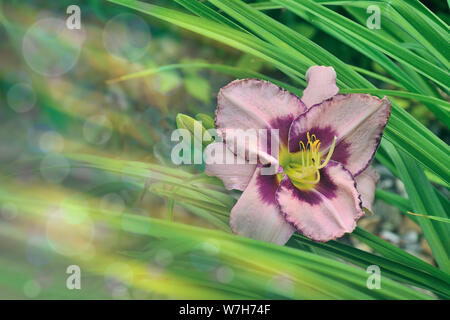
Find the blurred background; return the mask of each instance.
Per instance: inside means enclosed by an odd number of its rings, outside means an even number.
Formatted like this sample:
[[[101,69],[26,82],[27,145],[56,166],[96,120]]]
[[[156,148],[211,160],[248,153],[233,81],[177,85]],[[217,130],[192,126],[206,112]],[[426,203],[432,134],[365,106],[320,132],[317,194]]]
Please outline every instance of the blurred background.
[[[286,81],[285,76],[264,62],[223,45],[116,5],[99,0],[74,1],[8,0],[0,3],[0,298],[112,298],[119,299],[163,298],[170,297],[139,288],[129,289],[126,284],[137,268],[120,260],[116,255],[125,250],[129,253],[148,244],[138,230],[145,231],[146,225],[130,225],[123,221],[119,228],[113,228],[94,214],[97,209],[110,212],[117,217],[126,210],[138,215],[164,219],[174,204],[158,194],[143,191],[139,184],[147,183],[133,175],[132,161],[157,164],[171,167],[170,154],[172,146],[169,135],[176,127],[175,117],[179,112],[191,115],[202,113],[214,116],[217,90],[235,78],[208,68],[201,68],[202,64],[220,64],[262,73]],[[359,225],[433,264],[430,250],[418,227],[395,208],[378,200],[374,207],[374,215],[361,220]],[[301,33],[349,64],[382,74],[382,69],[359,53],[284,10],[270,10],[271,15]],[[449,132],[422,103],[396,98],[395,101],[446,142],[450,142]],[[66,268],[70,264],[89,265],[90,271],[84,283],[88,290],[65,290]],[[405,196],[404,186],[385,167],[375,165],[382,178],[378,187]],[[192,214],[184,207],[176,204],[171,212],[175,221],[211,228],[210,224]],[[163,248],[153,248],[151,255],[152,271],[156,274],[173,260],[173,253]],[[74,4],[81,8],[81,30],[70,30],[66,27],[67,7]],[[446,1],[426,1],[426,5],[444,21],[449,22],[448,7]],[[88,165],[82,161],[86,155],[96,156],[99,162],[110,162],[114,170],[107,171],[97,168],[94,160]],[[184,66],[174,66],[133,79],[117,79],[125,75],[175,64]],[[369,247],[350,239],[342,239],[361,249],[370,251]],[[392,89],[388,83],[370,78],[380,88]],[[177,7],[173,1],[150,1],[168,7]],[[231,274],[223,269],[218,277],[226,280]],[[202,170],[197,167],[185,167],[187,172],[196,173]]]

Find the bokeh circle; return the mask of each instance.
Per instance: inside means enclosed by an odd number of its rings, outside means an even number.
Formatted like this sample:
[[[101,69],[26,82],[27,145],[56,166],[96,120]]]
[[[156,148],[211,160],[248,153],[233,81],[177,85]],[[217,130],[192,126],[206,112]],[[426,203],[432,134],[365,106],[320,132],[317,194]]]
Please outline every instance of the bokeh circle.
[[[50,17],[38,21],[28,29],[23,39],[22,48],[22,52],[27,65],[34,71],[45,76],[56,77],[65,74],[75,66],[79,58],[82,46],[85,36],[83,30],[71,30],[67,28],[65,20],[60,18]]]
[[[17,83],[10,88],[7,93],[7,102],[10,108],[18,113],[24,113],[29,111],[33,108],[36,103],[36,95],[33,89],[29,84],[25,83]]]
[[[112,135],[113,129],[112,125],[107,116],[103,115],[95,115],[88,118],[85,122],[83,128],[83,136],[89,143],[97,145],[101,145],[106,143],[110,139]]]
[[[106,23],[103,34],[103,43],[108,52],[116,56],[132,61],[136,61],[142,58],[146,54],[151,41],[151,34],[149,26],[142,18],[137,15],[128,13],[122,13],[112,18]]]

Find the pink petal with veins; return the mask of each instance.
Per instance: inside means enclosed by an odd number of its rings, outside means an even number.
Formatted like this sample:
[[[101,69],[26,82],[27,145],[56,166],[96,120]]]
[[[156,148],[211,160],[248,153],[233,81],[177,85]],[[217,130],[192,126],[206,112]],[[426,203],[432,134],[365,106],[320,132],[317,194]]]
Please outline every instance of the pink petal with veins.
[[[321,170],[321,180],[313,189],[306,191],[297,189],[291,182],[288,176],[283,177],[277,192],[276,197],[281,211],[287,220],[296,227],[299,232],[316,241],[327,241],[341,237],[346,233],[352,232],[356,226],[356,221],[364,214],[361,207],[361,201],[360,196],[356,188],[354,179],[350,172],[343,167],[340,163],[330,161],[326,167]]]
[[[330,98],[337,94],[339,90],[336,84],[336,75],[335,71],[333,67],[319,66],[311,66],[307,71],[306,76],[306,80],[308,84],[304,91],[301,99],[304,104],[309,108],[312,106]]]
[[[292,121],[306,110],[306,107],[298,97],[283,89],[267,81],[252,79],[244,79],[234,81],[221,89],[218,95],[218,107],[216,111],[216,127],[225,131],[231,129],[279,129],[280,140],[286,144],[289,127]]]
[[[221,179],[228,190],[234,189],[243,191],[247,186],[256,168],[256,164],[252,164],[248,163],[238,164],[237,157],[221,142],[216,142],[208,145],[205,151],[205,173],[210,176],[215,176]],[[222,160],[212,164],[212,155],[216,159],[220,159]],[[227,159],[232,159],[231,163],[227,163]],[[245,159],[241,159],[241,163],[245,161]]]
[[[332,98],[312,107],[306,112],[293,121],[289,133],[289,151],[294,152],[299,150],[299,141],[305,141],[307,133],[314,134],[321,143],[320,150],[322,154],[327,154],[335,136],[337,137],[335,149],[331,159],[341,163],[355,176],[359,174],[366,169],[372,160],[379,145],[383,131],[387,123],[391,111],[390,102],[386,97],[382,99],[366,94],[350,94],[348,95],[337,95]]]
[[[260,168],[257,168],[249,184],[232,210],[230,216],[230,225],[234,233],[255,239],[282,245],[287,242],[296,229],[286,221],[280,212],[275,198],[275,194],[278,187],[276,176],[265,176],[260,174]]]
[[[380,177],[379,175],[372,166],[370,166],[358,175],[355,179],[357,185],[357,189],[361,195],[362,205],[369,210],[372,211],[372,205],[374,201],[375,195],[376,185]]]

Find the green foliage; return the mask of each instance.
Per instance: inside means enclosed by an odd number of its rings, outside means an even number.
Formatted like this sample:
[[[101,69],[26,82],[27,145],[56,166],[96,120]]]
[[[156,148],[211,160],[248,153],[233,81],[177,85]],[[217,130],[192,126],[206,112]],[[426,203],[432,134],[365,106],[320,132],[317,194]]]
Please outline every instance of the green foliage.
[[[211,0],[208,5],[200,2],[176,1],[195,15],[136,1],[112,0],[111,1],[142,12],[223,43],[264,60],[276,67],[297,84],[302,82],[305,71],[312,64],[332,65],[338,73],[338,84],[344,93],[360,92],[421,100],[447,127],[449,123],[449,104],[437,95],[435,88],[429,85],[429,80],[442,90],[448,93],[448,57],[447,26],[431,12],[417,1],[380,1],[386,23],[382,33],[373,32],[360,24],[326,7],[339,5],[345,8],[360,21],[361,17],[357,8],[366,8],[372,2],[292,0],[277,0],[250,5],[238,0]],[[386,130],[382,148],[391,158],[380,156],[379,160],[392,168],[397,168],[399,176],[406,186],[410,202],[386,195],[384,198],[399,205],[403,209],[413,208],[417,212],[443,218],[445,214],[441,202],[419,163],[430,170],[448,185],[449,177],[449,147],[394,102],[392,116]],[[350,66],[296,31],[270,17],[260,10],[285,8],[378,63],[395,81],[388,78],[387,82],[408,90],[404,91],[377,89],[359,74],[385,79],[363,69]],[[405,274],[409,273],[413,279],[419,274],[417,270],[427,273],[431,272],[440,279],[448,278],[448,229],[444,223],[419,217],[414,217],[420,224],[442,271],[435,269],[402,251],[359,229],[354,232],[355,236],[384,255],[395,269],[389,269],[393,278],[406,281]],[[351,253],[355,249],[337,244],[317,244],[302,238],[303,243],[325,250],[331,246],[334,254],[360,265],[364,265],[361,260],[366,253]],[[426,287],[438,294],[448,295],[446,285],[441,286],[443,291],[437,292],[433,283]],[[402,41],[414,41],[416,50],[412,50],[404,46]],[[414,267],[409,272],[395,268]],[[399,26],[402,32],[397,32]]]
[[[365,25],[366,9],[374,1],[310,0],[279,0],[254,2],[237,0],[176,0],[173,5],[161,5],[132,0],[108,0],[116,12],[140,12],[142,17],[161,19],[163,25],[173,25],[214,41],[202,46],[227,46],[244,54],[231,65],[229,58],[209,62],[178,59],[181,63],[159,66],[153,61],[146,61],[123,76],[113,75],[106,85],[126,87],[126,81],[158,77],[157,94],[168,96],[178,86],[198,105],[212,107],[196,111],[194,119],[168,103],[156,111],[152,109],[143,121],[151,122],[152,130],[140,124],[129,106],[107,112],[113,126],[110,147],[81,144],[79,122],[84,120],[83,109],[63,107],[63,97],[49,85],[36,78],[31,79],[41,101],[43,117],[68,136],[73,125],[76,129],[61,154],[68,161],[55,168],[95,172],[98,185],[84,189],[85,176],[79,175],[76,187],[60,183],[24,186],[29,182],[13,179],[25,169],[39,173],[42,157],[38,155],[4,166],[0,180],[0,204],[21,213],[17,222],[4,219],[0,225],[0,240],[5,248],[18,247],[20,252],[28,250],[28,234],[35,231],[32,226],[49,225],[52,219],[57,219],[55,254],[48,267],[56,274],[54,282],[42,287],[40,298],[109,298],[104,282],[108,275],[129,286],[132,292],[146,298],[225,299],[417,299],[450,298],[449,201],[445,195],[450,182],[450,147],[397,101],[416,102],[437,124],[449,129],[449,59],[448,26],[444,21],[417,0],[376,0],[382,11],[382,30],[369,30]],[[240,193],[227,191],[219,179],[207,176],[200,167],[175,168],[154,162],[166,163],[171,129],[186,129],[193,135],[195,124],[200,125],[202,136],[215,127],[212,115],[213,98],[218,87],[205,79],[198,70],[206,70],[238,78],[258,78],[268,80],[300,96],[305,85],[305,72],[312,65],[330,65],[335,68],[341,93],[362,92],[391,98],[393,112],[375,158],[405,185],[406,197],[378,189],[376,199],[395,206],[419,226],[433,254],[436,265],[430,264],[358,226],[350,236],[370,248],[373,253],[359,249],[341,241],[316,242],[296,233],[284,247],[232,235],[229,225],[229,214]],[[3,272],[0,276],[1,295],[22,297],[25,283],[29,292],[35,283],[26,282],[37,272],[12,249],[0,257]],[[79,264],[89,277],[86,291],[70,293],[60,285],[66,280],[61,270],[73,263]],[[103,228],[95,245],[95,259],[90,259],[69,251],[93,249],[82,241],[94,226]],[[317,43],[317,39],[323,36],[361,57],[360,65]],[[378,264],[382,273],[382,289],[368,290],[366,267]],[[19,49],[24,30],[5,19],[2,12],[1,21],[9,38]],[[140,209],[149,196],[163,200],[161,217],[153,202],[149,213]],[[33,245],[33,254],[40,259],[49,255],[49,244],[39,241]],[[190,212],[202,222],[202,227],[179,223],[179,215]],[[121,192],[124,203],[103,201]],[[101,15],[107,15],[96,1],[93,8]],[[61,208],[60,216],[50,214],[54,208]],[[91,58],[103,62],[103,58],[92,54]],[[213,139],[201,142],[204,149]],[[279,19],[279,8],[287,17]]]

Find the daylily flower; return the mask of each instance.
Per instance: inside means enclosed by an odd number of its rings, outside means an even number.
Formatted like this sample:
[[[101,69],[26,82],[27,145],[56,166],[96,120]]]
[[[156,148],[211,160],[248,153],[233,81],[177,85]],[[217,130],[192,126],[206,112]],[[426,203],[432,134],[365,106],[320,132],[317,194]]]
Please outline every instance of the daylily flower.
[[[306,78],[308,84],[301,99],[269,82],[252,79],[236,80],[221,89],[218,95],[218,105],[215,122],[218,130],[224,132],[229,129],[279,129],[280,148],[277,160],[278,171],[271,175],[262,175],[261,170],[266,164],[210,164],[206,166],[206,174],[218,176],[227,188],[244,191],[230,213],[230,225],[234,233],[265,241],[284,244],[295,231],[317,241],[326,241],[338,238],[354,230],[357,220],[364,215],[363,206],[370,210],[374,198],[375,186],[378,179],[377,173],[369,166],[379,145],[383,131],[390,115],[390,102],[386,97],[382,99],[365,94],[337,95],[336,74],[332,67],[314,66],[307,71]],[[232,153],[221,141],[207,146],[215,148],[216,152]],[[258,152],[263,153],[268,151],[262,147]]]

